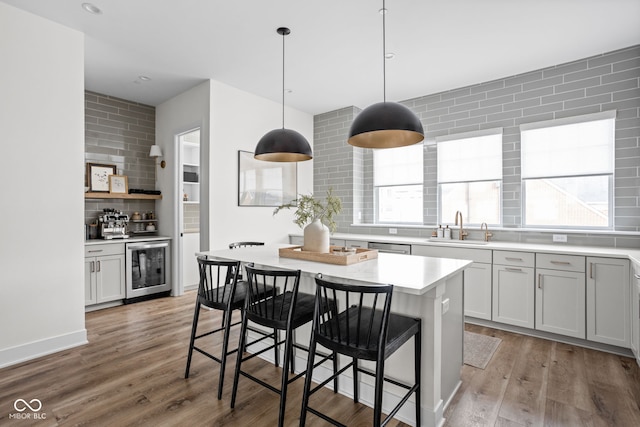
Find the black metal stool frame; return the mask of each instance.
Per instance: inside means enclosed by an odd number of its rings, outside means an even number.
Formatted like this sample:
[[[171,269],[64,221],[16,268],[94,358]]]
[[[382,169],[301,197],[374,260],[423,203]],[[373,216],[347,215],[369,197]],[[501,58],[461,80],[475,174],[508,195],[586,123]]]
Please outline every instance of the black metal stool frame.
[[[240,261],[234,261],[211,258],[201,256],[197,258],[199,268],[200,279],[194,314],[185,374],[185,379],[189,378],[191,362],[194,350],[215,361],[220,364],[217,399],[221,400],[227,356],[237,352],[238,348],[228,350],[228,345],[231,327],[241,324],[241,320],[231,324],[233,311],[243,309],[245,300],[244,289],[238,296],[238,278],[240,266]],[[223,319],[220,327],[210,331],[196,335],[201,310],[202,306],[223,311]],[[222,351],[220,357],[210,353],[196,345],[196,340],[223,331]],[[269,334],[257,329],[250,328],[250,330],[264,335],[250,344],[270,338],[276,332]],[[278,364],[278,352],[276,347],[275,360]],[[216,282],[212,283],[215,276]]]
[[[414,392],[416,401],[416,426],[420,425],[421,417],[420,396],[421,360],[421,319],[407,317],[392,313],[390,309],[393,290],[393,285],[355,285],[323,280],[319,274],[316,278],[316,293],[309,361],[313,359],[318,344],[334,352],[352,357],[352,361],[321,383],[312,389],[311,384],[314,365],[308,362],[300,420],[300,427],[305,425],[307,412],[311,412],[332,424],[338,426],[345,426],[338,421],[309,406],[309,397],[330,381],[350,368],[353,368],[354,393],[354,402],[358,403],[358,373],[366,374],[375,378],[374,416],[373,426],[385,426]],[[414,356],[415,384],[408,385],[384,376],[384,361],[406,342],[412,335],[414,339]],[[404,397],[390,412],[386,418],[382,421],[382,407],[383,385],[385,381],[408,390]],[[340,293],[345,295],[346,310],[335,316],[323,307],[337,300]],[[376,361],[376,371],[372,372],[358,365],[359,359]],[[364,296],[370,294],[374,295],[371,307],[363,307]],[[380,296],[384,297],[382,310],[378,309]],[[354,294],[356,298],[350,299],[349,294]],[[390,324],[394,330],[389,334]]]
[[[279,341],[276,333],[271,334],[275,344],[244,357],[242,352],[238,352],[235,372],[231,403],[231,409],[235,406],[239,377],[241,375],[280,395],[278,426],[283,426],[288,385],[306,374],[305,370],[289,379],[288,372],[295,374],[293,363],[293,349],[297,348],[308,352],[309,348],[295,342],[294,335],[295,329],[311,321],[313,316],[313,296],[306,294],[298,294],[301,270],[280,270],[255,268],[251,265],[247,265],[246,270],[249,287],[244,309],[242,313],[242,330],[239,347],[245,351],[247,347],[257,342],[246,344],[246,332],[249,320],[261,326],[285,331],[285,340]],[[241,369],[242,363],[255,357],[275,347],[276,351],[280,344],[285,344],[281,384],[279,389]],[[329,355],[317,353],[321,360],[314,363],[314,359],[310,358],[310,362],[315,368],[329,359],[333,361],[333,371],[337,372],[337,358],[335,352]],[[272,278],[271,295],[265,290],[268,285],[267,278]],[[334,380],[334,393],[338,391],[337,375]],[[265,296],[262,298],[256,298],[260,294]],[[279,277],[281,281],[277,283]]]

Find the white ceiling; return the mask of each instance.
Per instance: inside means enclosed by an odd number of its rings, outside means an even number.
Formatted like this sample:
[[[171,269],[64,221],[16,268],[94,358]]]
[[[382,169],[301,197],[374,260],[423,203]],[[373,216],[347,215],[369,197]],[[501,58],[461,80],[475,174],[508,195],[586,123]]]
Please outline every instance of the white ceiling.
[[[276,33],[276,27],[287,26],[293,31],[286,38],[286,73],[286,105],[311,114],[317,114],[353,105],[363,107],[383,99],[381,0],[92,0],[104,13],[92,16],[81,8],[82,0],[1,0],[7,3],[85,33],[85,85],[89,90],[155,106],[207,79],[213,79],[275,101],[281,102],[282,74],[282,37]],[[387,0],[387,50],[397,55],[386,63],[387,100],[399,101],[535,70],[635,45],[640,43],[640,0]],[[139,75],[151,76],[151,82],[140,82]]]

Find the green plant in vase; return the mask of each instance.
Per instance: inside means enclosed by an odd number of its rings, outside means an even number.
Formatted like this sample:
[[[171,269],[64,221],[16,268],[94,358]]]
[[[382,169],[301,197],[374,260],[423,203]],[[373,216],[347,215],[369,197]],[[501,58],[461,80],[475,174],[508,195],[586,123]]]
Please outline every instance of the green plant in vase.
[[[296,199],[288,203],[277,207],[274,211],[274,215],[283,209],[295,209],[294,216],[294,222],[304,230],[304,242],[303,251],[329,253],[329,234],[335,232],[337,228],[335,217],[342,211],[342,204],[340,198],[334,195],[332,188],[328,188],[327,195],[324,201],[318,199],[311,195],[301,195]]]

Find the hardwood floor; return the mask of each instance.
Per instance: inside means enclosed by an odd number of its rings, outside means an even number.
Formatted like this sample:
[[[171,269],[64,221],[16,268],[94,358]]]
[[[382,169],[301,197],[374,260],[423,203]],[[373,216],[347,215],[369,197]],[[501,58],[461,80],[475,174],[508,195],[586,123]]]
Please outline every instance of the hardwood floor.
[[[466,330],[501,338],[502,342],[485,370],[464,365],[462,369],[462,386],[448,407],[445,413],[447,427],[470,426],[538,426],[563,427],[586,426],[640,426],[640,368],[632,359],[570,345],[468,324]]]
[[[86,322],[89,344],[0,370],[0,426],[103,426],[176,426],[180,425],[233,426],[269,426],[277,424],[278,395],[247,381],[240,380],[235,410],[229,408],[235,358],[229,359],[222,400],[216,399],[218,365],[199,354],[194,354],[189,380],[183,378],[195,296],[193,290],[182,297],[160,299],[88,313]],[[467,325],[468,330],[500,337],[503,341],[485,370],[464,366],[462,370],[463,385],[445,412],[447,426],[640,426],[640,370],[633,360],[604,353],[472,325]],[[368,426],[371,421],[371,410],[327,389],[317,395],[318,408],[343,419],[349,426]],[[286,426],[298,426],[302,381],[297,381],[290,386],[287,404]],[[15,419],[14,402],[18,399],[41,401],[40,420]],[[266,381],[277,384],[281,371],[260,359],[246,363]],[[202,317],[201,326],[220,323],[218,311]],[[327,424],[310,414],[307,425],[318,426]],[[211,340],[219,353],[219,337]],[[389,426],[406,426],[394,420]]]

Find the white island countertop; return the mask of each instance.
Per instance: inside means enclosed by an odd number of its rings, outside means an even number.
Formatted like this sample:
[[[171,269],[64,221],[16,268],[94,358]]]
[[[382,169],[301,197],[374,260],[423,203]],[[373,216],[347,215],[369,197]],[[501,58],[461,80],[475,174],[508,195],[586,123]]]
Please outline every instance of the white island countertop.
[[[450,400],[460,385],[460,371],[463,360],[463,336],[464,326],[463,303],[463,272],[472,262],[467,260],[379,253],[377,258],[348,265],[339,265],[279,257],[279,248],[295,246],[286,244],[270,245],[200,252],[204,255],[253,263],[257,266],[301,270],[300,291],[312,294],[315,290],[314,276],[320,272],[327,278],[340,281],[377,284],[392,284],[394,288],[391,311],[420,318],[422,327],[421,354],[422,378],[420,404],[422,415],[421,427],[440,427],[443,423],[444,403]],[[391,356],[385,364],[385,372],[395,379],[408,383],[413,380],[414,370],[413,344],[402,348]],[[383,412],[387,412],[402,398],[404,391],[385,387],[383,402]],[[416,400],[409,399],[396,415],[397,419],[411,424],[414,419]],[[361,402],[372,406],[373,387],[368,377],[360,379]],[[305,343],[309,338],[309,331],[303,327],[297,334],[296,341]],[[353,389],[344,385],[339,385],[340,393],[350,395]],[[295,365],[306,366],[306,358],[296,355],[303,358]],[[327,376],[313,378],[319,382]]]
[[[470,265],[471,261],[454,259],[412,256],[384,253],[379,253],[377,258],[348,265],[338,265],[280,257],[278,248],[294,246],[287,244],[209,251],[200,253],[207,255],[253,263],[264,266],[288,269],[301,270],[304,274],[313,275],[319,273],[337,278],[377,284],[393,284],[395,290],[408,294],[421,295],[425,293]]]

